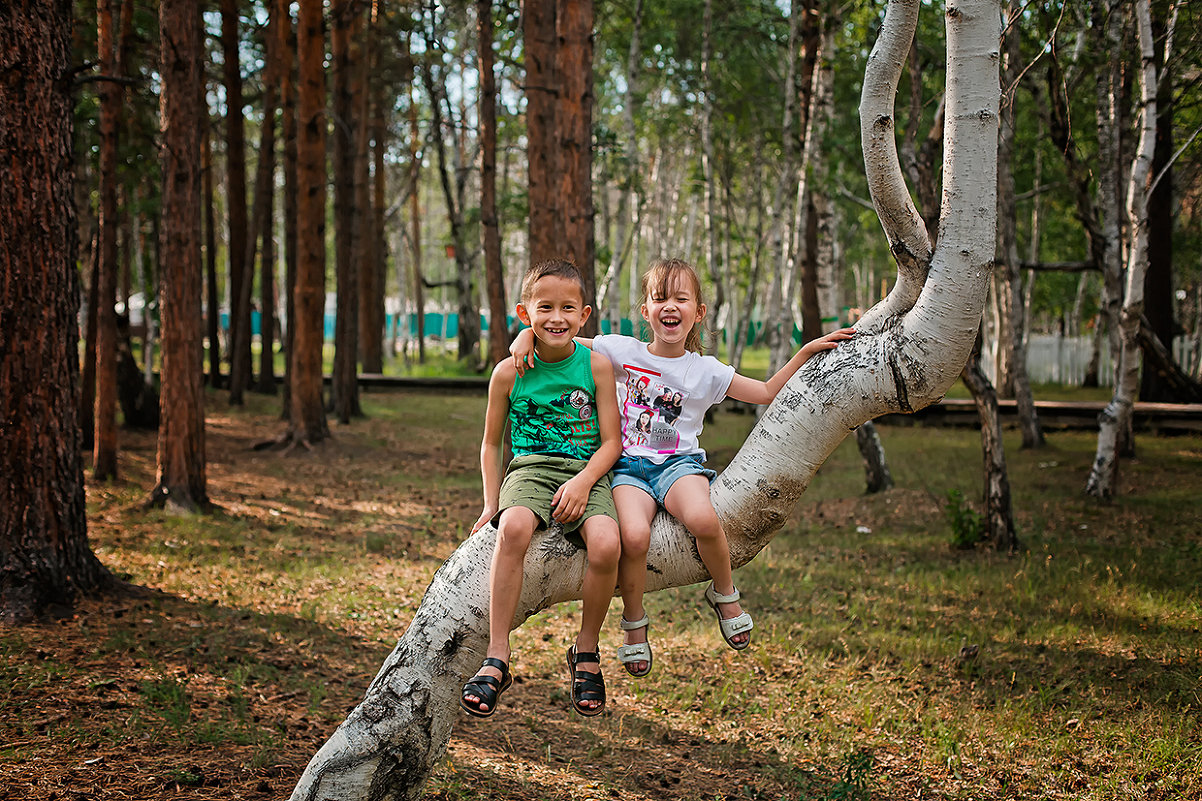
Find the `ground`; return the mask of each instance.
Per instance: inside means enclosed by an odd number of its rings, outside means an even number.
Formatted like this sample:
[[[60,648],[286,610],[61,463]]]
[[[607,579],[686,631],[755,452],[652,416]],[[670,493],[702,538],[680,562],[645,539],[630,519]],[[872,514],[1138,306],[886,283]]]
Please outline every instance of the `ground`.
[[[737,654],[723,646],[697,586],[658,593],[648,599],[657,667],[647,680],[629,679],[610,655],[619,641],[616,603],[602,639],[610,707],[598,720],[570,714],[562,659],[579,610],[570,603],[536,615],[515,636],[515,683],[490,721],[462,716],[427,793],[433,799],[640,799],[1185,798],[1202,796],[1202,753],[1196,735],[1202,709],[1202,602],[1193,578],[1202,549],[1196,491],[1202,460],[1200,438],[1144,439],[1143,459],[1125,468],[1122,500],[1100,509],[1079,496],[1090,454],[1089,437],[1057,433],[1043,454],[1011,454],[1025,553],[952,550],[943,511],[950,488],[975,498],[980,450],[973,433],[891,428],[882,434],[900,488],[866,498],[854,448],[847,445],[825,466],[785,531],[737,577],[758,625],[752,650]],[[254,397],[249,409],[231,409],[210,393],[207,435],[211,513],[177,518],[141,506],[153,482],[154,435],[123,431],[120,482],[88,488],[90,539],[100,559],[128,584],[123,592],[85,600],[69,616],[0,633],[0,800],[286,798],[304,765],[358,700],[412,614],[428,581],[479,513],[477,450],[483,399],[469,393],[368,395],[368,419],[340,427],[311,453],[252,449],[282,429],[274,402]],[[706,432],[713,461],[728,462],[751,424],[749,417],[722,413]]]

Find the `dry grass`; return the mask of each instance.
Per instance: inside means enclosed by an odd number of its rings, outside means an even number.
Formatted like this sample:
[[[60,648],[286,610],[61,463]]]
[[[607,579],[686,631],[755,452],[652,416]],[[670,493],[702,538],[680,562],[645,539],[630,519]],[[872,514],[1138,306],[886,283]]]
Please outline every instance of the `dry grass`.
[[[1027,551],[1018,556],[952,549],[943,511],[947,491],[979,492],[979,443],[972,432],[889,427],[882,434],[899,489],[866,498],[854,443],[845,443],[821,471],[785,531],[737,577],[757,624],[754,648],[739,655],[723,647],[696,586],[649,597],[657,669],[636,682],[607,660],[611,707],[599,720],[570,715],[560,660],[578,619],[573,603],[540,613],[515,635],[517,681],[495,719],[464,718],[428,791],[438,799],[765,799],[1202,798],[1202,592],[1196,587],[1202,544],[1197,488],[1202,471],[1202,438],[1142,439],[1139,460],[1124,466],[1122,497],[1099,509],[1080,495],[1094,441],[1086,434],[1054,433],[1049,450],[1025,454],[1008,441],[1016,510]],[[142,510],[137,503],[152,484],[154,438],[125,433],[121,484],[89,488],[90,537],[104,564],[149,592],[87,601],[75,617],[0,633],[0,799],[284,798],[312,753],[354,705],[409,619],[433,573],[478,513],[477,449],[483,398],[409,392],[366,397],[370,418],[340,429],[312,455],[254,452],[249,445],[278,431],[274,403],[254,398],[248,410],[230,410],[214,395],[208,429],[209,482],[218,509],[208,517],[180,518]],[[705,434],[714,463],[729,461],[751,422],[723,412]],[[617,625],[607,625],[602,648],[619,644]]]

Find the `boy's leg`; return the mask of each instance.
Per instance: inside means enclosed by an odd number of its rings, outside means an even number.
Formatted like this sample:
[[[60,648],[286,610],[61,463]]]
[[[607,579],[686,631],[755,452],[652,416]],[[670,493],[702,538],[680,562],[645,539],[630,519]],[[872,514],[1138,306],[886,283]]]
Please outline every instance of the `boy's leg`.
[[[613,487],[613,497],[617,510],[621,541],[621,553],[618,569],[618,585],[623,601],[623,617],[628,621],[639,621],[645,614],[643,602],[646,580],[646,562],[649,545],[651,523],[658,509],[658,504],[648,493],[638,487],[627,484]],[[624,631],[624,644],[629,645],[647,642],[647,627]],[[631,670],[639,674],[647,669],[647,662],[630,663]]]
[[[612,517],[598,514],[588,518],[581,526],[581,534],[586,544],[587,562],[582,589],[582,611],[580,632],[576,640],[577,651],[583,653],[598,652],[600,630],[606,616],[616,583],[620,548],[619,524]],[[576,669],[592,673],[599,673],[601,668],[599,662],[579,662]],[[594,709],[604,703],[599,701],[583,701],[584,705]]]
[[[532,536],[538,524],[538,519],[532,510],[515,505],[503,511],[497,526],[497,537],[490,572],[489,627],[489,642],[485,657],[493,657],[508,663],[510,658],[510,628],[519,602],[523,582],[524,560]],[[485,665],[476,674],[501,678],[500,669]],[[470,694],[463,699],[476,704],[482,700]],[[480,704],[481,711],[487,711],[487,704]]]
[[[674,482],[665,497],[665,509],[680,521],[693,535],[696,541],[699,555],[712,578],[715,592],[728,596],[735,591],[730,561],[729,546],[723,529],[710,500],[710,483],[705,476],[697,474],[683,476]],[[722,617],[726,619],[734,618],[743,612],[738,602],[719,604]],[[745,632],[736,635],[731,639],[738,644],[750,641],[750,634]]]

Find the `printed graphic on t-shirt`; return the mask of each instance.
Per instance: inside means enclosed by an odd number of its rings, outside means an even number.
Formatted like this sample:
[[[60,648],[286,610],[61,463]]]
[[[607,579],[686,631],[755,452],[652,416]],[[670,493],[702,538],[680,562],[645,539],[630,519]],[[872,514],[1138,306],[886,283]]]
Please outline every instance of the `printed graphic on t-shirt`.
[[[623,405],[623,447],[641,446],[662,454],[674,454],[679,446],[680,436],[675,424],[688,397],[687,393],[664,382],[661,373],[632,365],[622,364],[627,376],[625,401]]]
[[[548,406],[543,406],[526,397],[514,401],[511,416],[511,438],[515,450],[542,453],[557,453],[579,459],[589,459],[594,452],[597,423],[594,413],[594,401],[585,390],[577,388],[563,393]]]

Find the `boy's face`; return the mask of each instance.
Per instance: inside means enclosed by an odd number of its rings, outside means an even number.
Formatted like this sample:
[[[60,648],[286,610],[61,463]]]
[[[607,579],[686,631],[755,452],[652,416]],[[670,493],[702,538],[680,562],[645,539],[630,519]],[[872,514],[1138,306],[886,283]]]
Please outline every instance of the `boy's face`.
[[[518,319],[532,328],[535,337],[539,342],[555,348],[566,347],[579,332],[591,314],[591,307],[584,305],[579,282],[559,276],[544,276],[536,281],[531,289],[530,296],[517,306]]]

